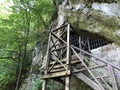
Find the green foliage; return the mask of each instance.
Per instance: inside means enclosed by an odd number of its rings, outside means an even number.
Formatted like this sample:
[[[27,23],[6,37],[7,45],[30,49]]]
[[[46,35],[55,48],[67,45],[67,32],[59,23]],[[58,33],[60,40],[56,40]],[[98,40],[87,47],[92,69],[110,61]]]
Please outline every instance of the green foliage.
[[[15,77],[16,73],[15,75],[16,67],[15,69],[16,65],[16,64],[10,60],[3,59],[5,60],[0,60],[0,89],[2,90],[6,90],[6,86],[7,88],[12,88],[11,85],[12,83],[14,83]],[[11,89],[9,89],[9,90],[10,90]]]
[[[40,78],[36,78],[35,81],[34,86],[33,84],[33,89],[31,90],[40,90],[38,89],[42,88],[42,82],[43,82]]]
[[[31,65],[32,57],[32,51],[35,46],[36,43],[39,42],[43,45],[46,43],[44,43],[46,39],[45,39],[47,35],[45,35],[44,30],[46,30],[49,24],[49,22],[53,13],[54,9],[53,8],[52,1],[50,0],[13,0],[15,5],[11,6],[11,11],[7,16],[3,14],[0,18],[0,90],[13,90],[15,89],[17,84],[18,84],[17,88],[19,88],[21,84],[27,76],[28,76]],[[38,79],[37,78],[35,83],[34,90],[38,90],[35,88],[40,88],[41,84],[42,81]],[[2,9],[4,9],[0,7],[0,11]],[[43,49],[42,46],[41,49]]]
[[[38,77],[37,79],[36,77],[34,84],[33,85],[33,89],[31,90],[41,90],[42,88],[42,83],[43,81]],[[55,90],[54,82],[53,81],[49,81],[47,85],[47,86],[46,90]]]

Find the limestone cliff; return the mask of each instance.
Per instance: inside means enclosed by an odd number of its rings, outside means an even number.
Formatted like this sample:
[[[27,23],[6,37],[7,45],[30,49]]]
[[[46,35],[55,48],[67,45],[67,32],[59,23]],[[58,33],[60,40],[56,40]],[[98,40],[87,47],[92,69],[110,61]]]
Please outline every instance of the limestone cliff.
[[[79,32],[79,30],[86,30],[92,33],[96,33],[116,43],[120,44],[120,13],[119,8],[120,10],[120,5],[119,0],[118,1],[112,0],[65,0],[59,5],[58,12],[58,27],[66,21],[70,23],[75,29],[76,30]]]

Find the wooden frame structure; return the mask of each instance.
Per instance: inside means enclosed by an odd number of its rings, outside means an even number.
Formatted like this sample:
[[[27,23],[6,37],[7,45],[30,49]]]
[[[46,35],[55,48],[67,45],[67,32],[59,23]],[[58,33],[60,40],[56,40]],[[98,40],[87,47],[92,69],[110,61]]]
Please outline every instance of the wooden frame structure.
[[[95,90],[119,90],[120,84],[120,67],[119,67],[108,62],[100,59],[101,58],[96,57],[88,52],[90,51],[85,51],[85,50],[81,48],[82,43],[80,39],[79,40],[79,47],[77,47],[73,45],[70,44],[70,32],[75,30],[69,25],[71,24],[65,24],[59,28],[52,30],[51,31],[49,37],[48,48],[47,53],[47,57],[45,70],[43,75],[41,75],[41,77],[44,81],[43,80],[43,85],[42,90],[46,90],[47,81],[48,79],[52,79],[62,83],[65,85],[65,90],[70,90],[70,76],[74,75],[83,81],[88,85]],[[88,42],[88,49],[89,47],[89,40]]]

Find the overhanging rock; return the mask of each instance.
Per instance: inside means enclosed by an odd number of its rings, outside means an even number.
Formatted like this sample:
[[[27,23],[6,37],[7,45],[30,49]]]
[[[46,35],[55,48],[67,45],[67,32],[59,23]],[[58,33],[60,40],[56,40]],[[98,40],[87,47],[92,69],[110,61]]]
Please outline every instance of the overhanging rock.
[[[119,20],[120,15],[118,11],[120,8],[120,7],[116,7],[119,6],[119,3],[114,3],[108,4],[108,2],[103,4],[103,3],[92,3],[91,6],[92,7],[87,7],[87,3],[86,5],[85,1],[83,2],[80,1],[82,0],[76,1],[71,0],[71,3],[70,4],[65,6],[66,7],[59,8],[58,14],[58,18],[63,16],[64,17],[62,21],[63,21],[67,20],[70,24],[71,22],[72,27],[73,27],[78,31],[82,29],[82,30],[86,30],[92,33],[96,33],[106,38],[107,39],[119,44],[120,44],[120,18]],[[110,11],[112,11],[110,12],[115,14],[113,15],[108,15],[110,14],[104,11],[105,9],[108,10],[109,10],[109,7],[111,7]],[[95,9],[95,7],[92,6],[95,4],[96,4],[96,8],[97,6],[100,8],[98,9]],[[105,7],[102,9],[100,9],[101,8],[100,5]],[[115,0],[107,0],[112,2]],[[96,0],[92,0],[96,2],[97,0]],[[99,0],[97,1],[99,2],[101,0]],[[62,14],[60,13],[61,11],[62,13]],[[102,0],[102,1],[104,1],[105,0]],[[59,19],[58,22],[60,21]]]

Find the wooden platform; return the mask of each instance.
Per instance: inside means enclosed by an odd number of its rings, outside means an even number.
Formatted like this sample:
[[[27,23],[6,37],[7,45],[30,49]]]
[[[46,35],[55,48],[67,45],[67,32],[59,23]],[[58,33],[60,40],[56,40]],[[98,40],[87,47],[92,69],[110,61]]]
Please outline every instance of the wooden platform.
[[[72,67],[70,67],[71,69],[67,71],[66,70],[61,64],[57,62],[50,72],[47,74],[41,75],[41,78],[46,79],[47,78],[51,78],[60,77],[67,76],[71,75],[72,69]],[[73,66],[80,65],[81,63],[78,58],[74,55],[71,56],[70,65]],[[62,59],[61,61],[66,67],[65,63],[66,65],[66,59]],[[49,64],[52,66],[55,62],[56,61],[53,61]],[[50,67],[49,68],[50,70]],[[45,72],[45,71],[44,70],[44,72]]]
[[[46,90],[46,87],[48,79],[51,79],[57,81],[61,83],[65,86],[65,90],[70,90],[70,76],[74,75],[95,90],[119,90],[120,84],[120,67],[119,67],[99,58],[95,56],[90,53],[90,50],[107,44],[103,39],[96,40],[97,38],[92,37],[81,32],[81,35],[76,37],[76,34],[70,24],[64,24],[66,25],[62,26],[61,27],[51,31],[49,35],[49,38],[46,59],[46,64],[44,74],[40,76],[43,80],[43,83],[42,90]],[[103,71],[107,72],[104,75]],[[110,79],[110,83],[109,81]]]

